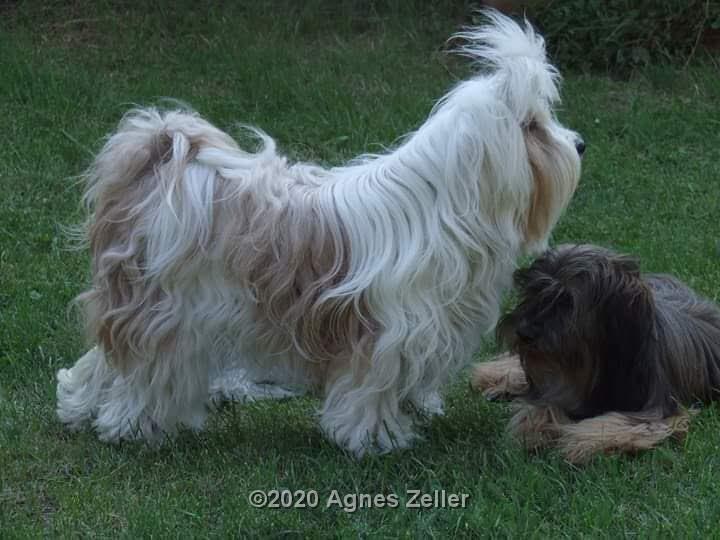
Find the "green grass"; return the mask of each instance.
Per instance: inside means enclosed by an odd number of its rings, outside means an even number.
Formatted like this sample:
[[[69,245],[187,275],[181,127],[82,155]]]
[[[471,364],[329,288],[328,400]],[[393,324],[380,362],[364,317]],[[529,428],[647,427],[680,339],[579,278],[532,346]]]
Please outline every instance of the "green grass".
[[[503,537],[719,537],[720,509],[720,409],[710,406],[698,416],[687,439],[635,457],[602,457],[581,469],[566,464],[552,451],[529,456],[503,434],[509,407],[485,402],[462,381],[449,389],[446,417],[435,419],[424,431],[426,441],[409,451],[356,463],[322,438],[313,422],[314,399],[225,407],[213,416],[204,434],[186,434],[158,451],[137,444],[103,445],[89,432],[74,434],[64,431],[54,417],[54,372],[73,363],[85,348],[78,324],[66,306],[88,281],[87,254],[69,250],[61,228],[81,221],[80,188],[75,179],[128,106],[171,97],[186,101],[217,125],[232,130],[236,121],[257,124],[277,138],[282,149],[292,157],[336,163],[362,151],[376,151],[421,122],[438,96],[468,71],[462,62],[445,54],[442,43],[460,21],[445,12],[417,11],[389,1],[383,10],[359,10],[342,1],[350,16],[340,15],[317,0],[304,9],[272,9],[267,1],[249,9],[190,4],[133,10],[118,3],[0,4],[0,15],[0,347],[0,537],[52,536],[144,537],[247,536],[467,537],[479,534]],[[673,272],[704,294],[719,300],[720,284],[720,73],[711,65],[681,70],[657,66],[623,83],[599,76],[566,76],[561,120],[583,133],[588,143],[581,188],[553,237],[555,242],[580,241],[609,245],[641,256],[645,270]],[[469,493],[466,509],[363,509],[351,514],[338,509],[261,510],[250,507],[247,498],[252,489],[317,489],[321,507],[333,488],[340,493],[397,493],[403,502],[407,489]]]

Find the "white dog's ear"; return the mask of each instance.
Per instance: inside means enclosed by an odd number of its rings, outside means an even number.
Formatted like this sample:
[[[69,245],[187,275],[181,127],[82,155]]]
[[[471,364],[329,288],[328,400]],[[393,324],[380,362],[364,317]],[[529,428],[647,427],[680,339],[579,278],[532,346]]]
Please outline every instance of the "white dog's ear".
[[[514,114],[519,123],[525,124],[531,122],[539,109],[547,109],[551,103],[559,102],[559,72],[547,60],[544,39],[536,33],[527,20],[522,25],[494,10],[483,10],[482,15],[488,20],[487,24],[469,28],[454,37],[465,41],[457,52],[471,58],[491,74],[497,86],[496,94]]]

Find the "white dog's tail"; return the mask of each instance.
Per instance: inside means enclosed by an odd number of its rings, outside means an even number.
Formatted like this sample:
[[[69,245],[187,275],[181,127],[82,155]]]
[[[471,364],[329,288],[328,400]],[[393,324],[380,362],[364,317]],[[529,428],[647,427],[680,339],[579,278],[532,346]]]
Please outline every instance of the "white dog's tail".
[[[131,111],[122,120],[116,132],[109,138],[87,174],[87,188],[84,199],[92,214],[86,231],[93,262],[93,287],[78,297],[86,311],[89,337],[121,364],[125,359],[147,356],[178,328],[180,307],[173,297],[172,286],[191,274],[193,265],[206,254],[211,245],[215,202],[222,197],[218,167],[211,165],[214,154],[231,155],[235,169],[251,168],[258,155],[242,152],[231,137],[192,113],[181,111],[162,112],[151,108]],[[261,135],[265,146],[260,155],[267,153],[274,154],[274,144],[269,137]]]
[[[471,58],[482,66],[495,72],[500,89],[500,94],[505,96],[505,102],[521,121],[531,116],[529,109],[539,96],[552,103],[559,101],[559,86],[560,76],[556,68],[547,61],[544,38],[537,34],[526,19],[522,26],[510,18],[494,10],[482,10],[482,15],[488,20],[487,24],[476,27],[471,27],[453,36],[466,42],[456,51]]]

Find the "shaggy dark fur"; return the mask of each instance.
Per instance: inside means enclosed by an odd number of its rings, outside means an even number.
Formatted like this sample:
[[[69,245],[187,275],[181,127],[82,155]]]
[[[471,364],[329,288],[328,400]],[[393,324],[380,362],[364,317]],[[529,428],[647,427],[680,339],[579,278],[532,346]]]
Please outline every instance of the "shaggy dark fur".
[[[570,462],[583,463],[600,452],[635,452],[651,448],[669,437],[682,437],[687,431],[693,410],[682,407],[720,398],[720,308],[699,296],[672,276],[640,274],[637,260],[591,245],[575,245],[549,250],[529,267],[515,273],[515,284],[521,297],[518,306],[499,323],[498,336],[511,350],[492,361],[479,363],[473,371],[472,385],[491,399],[503,396],[520,397],[517,409],[507,429],[528,448],[555,446]]]
[[[666,418],[676,414],[680,404],[688,405],[720,398],[720,309],[714,304],[701,298],[677,279],[666,275],[642,275],[635,259],[592,245],[568,245],[547,251],[529,267],[515,272],[515,282],[521,300],[514,310],[504,317],[498,328],[499,337],[518,355],[528,383],[523,400],[537,406],[549,406],[559,409],[573,421],[611,412],[641,412],[644,417]]]

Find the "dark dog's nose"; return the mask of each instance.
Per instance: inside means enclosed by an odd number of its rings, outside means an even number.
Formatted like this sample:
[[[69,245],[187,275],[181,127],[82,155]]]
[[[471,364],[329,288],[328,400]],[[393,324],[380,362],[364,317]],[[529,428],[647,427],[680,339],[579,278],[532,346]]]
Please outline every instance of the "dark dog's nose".
[[[585,142],[581,139],[580,139],[576,141],[575,146],[579,156],[583,156],[584,153],[586,148]]]

